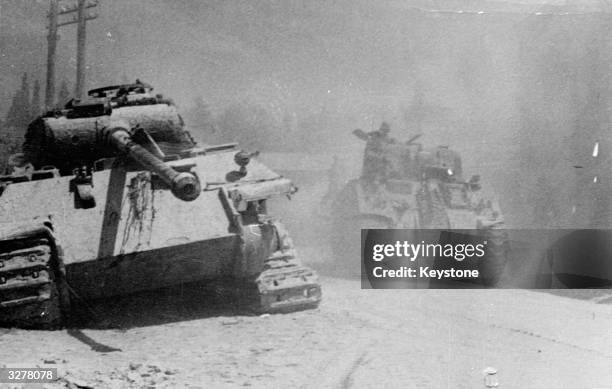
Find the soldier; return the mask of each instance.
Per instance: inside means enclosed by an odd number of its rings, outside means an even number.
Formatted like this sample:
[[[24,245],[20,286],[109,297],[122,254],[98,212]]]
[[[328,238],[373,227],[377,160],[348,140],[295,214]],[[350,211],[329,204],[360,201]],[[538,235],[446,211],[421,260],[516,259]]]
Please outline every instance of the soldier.
[[[395,143],[395,139],[389,137],[390,127],[388,123],[383,121],[379,129],[367,133],[359,129],[354,130],[353,134],[359,138],[367,142],[364,155],[364,161],[362,175],[365,180],[375,183],[385,179],[387,162],[385,155],[385,146],[391,143]]]
[[[388,123],[383,121],[379,129],[374,131],[366,132],[362,131],[364,130],[358,129],[354,130],[353,133],[355,135],[359,138],[368,142],[374,142],[378,143],[389,142],[393,142],[394,140],[388,136],[390,131],[390,127]]]

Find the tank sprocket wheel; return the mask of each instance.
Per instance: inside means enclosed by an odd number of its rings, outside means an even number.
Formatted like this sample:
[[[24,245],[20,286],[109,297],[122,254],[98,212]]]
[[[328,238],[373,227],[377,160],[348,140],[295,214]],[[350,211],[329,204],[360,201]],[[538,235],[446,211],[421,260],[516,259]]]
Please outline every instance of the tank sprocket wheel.
[[[4,326],[14,326],[24,328],[54,329],[60,327],[62,323],[61,303],[53,261],[52,248],[47,239],[26,239],[0,242],[0,261],[3,265],[0,269],[0,324]]]
[[[59,328],[63,322],[63,304],[66,300],[61,281],[64,277],[58,276],[59,268],[59,258],[56,245],[46,227],[11,236],[0,236],[0,325],[24,328],[53,329]]]

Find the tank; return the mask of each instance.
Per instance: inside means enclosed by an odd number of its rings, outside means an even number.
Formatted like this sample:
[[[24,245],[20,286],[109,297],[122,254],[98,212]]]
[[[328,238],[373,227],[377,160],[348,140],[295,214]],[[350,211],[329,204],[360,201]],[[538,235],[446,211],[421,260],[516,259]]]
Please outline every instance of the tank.
[[[93,89],[83,101],[72,100],[61,110],[49,112],[33,121],[28,128],[22,153],[10,158],[10,173],[0,177],[0,323],[5,326],[54,328],[67,323],[74,304],[192,282],[232,285],[228,290],[246,291],[257,312],[284,312],[317,307],[322,297],[317,274],[300,263],[291,239],[280,221],[267,213],[267,202],[270,198],[292,196],[297,189],[290,180],[281,176],[257,161],[256,155],[239,149],[236,144],[200,146],[192,139],[172,101],[152,93],[153,88],[139,81],[134,84]]]
[[[487,238],[488,243],[487,258],[481,262],[479,270],[485,283],[490,286],[498,284],[505,266],[507,254],[507,235],[504,229],[504,219],[496,200],[485,195],[479,176],[473,176],[468,180],[464,180],[461,157],[457,152],[445,146],[427,148],[415,141],[422,135],[416,135],[403,143],[389,136],[390,127],[384,122],[379,130],[368,132],[356,129],[353,134],[366,142],[361,176],[348,182],[336,195],[332,204],[332,246],[341,269],[357,272],[360,253],[361,229],[412,229],[462,230],[456,233]]]

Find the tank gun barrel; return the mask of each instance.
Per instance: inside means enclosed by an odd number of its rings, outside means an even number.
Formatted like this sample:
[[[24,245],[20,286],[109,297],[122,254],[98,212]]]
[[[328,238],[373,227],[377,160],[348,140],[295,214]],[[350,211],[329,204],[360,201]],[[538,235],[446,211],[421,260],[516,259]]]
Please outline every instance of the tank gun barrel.
[[[126,127],[121,126],[110,128],[107,132],[107,141],[118,150],[128,155],[146,169],[155,173],[170,187],[173,194],[178,198],[185,201],[193,201],[198,197],[201,191],[201,186],[199,181],[194,174],[186,172],[178,172],[155,156],[142,146],[134,141],[129,131]]]

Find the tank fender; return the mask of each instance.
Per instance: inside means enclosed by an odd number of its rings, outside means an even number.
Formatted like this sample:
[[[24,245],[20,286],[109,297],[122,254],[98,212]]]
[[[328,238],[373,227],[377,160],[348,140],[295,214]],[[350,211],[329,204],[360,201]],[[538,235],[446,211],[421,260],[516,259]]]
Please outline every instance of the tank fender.
[[[267,181],[245,185],[243,184],[238,188],[228,190],[229,196],[233,201],[236,208],[240,211],[245,210],[248,202],[266,199],[273,197],[285,195],[289,196],[297,192],[297,187],[288,179],[282,178],[271,181]]]
[[[396,224],[394,220],[386,215],[382,215],[377,213],[364,213],[353,216],[352,220],[361,220],[359,219],[367,220],[371,220],[386,226],[385,228],[394,228]]]

